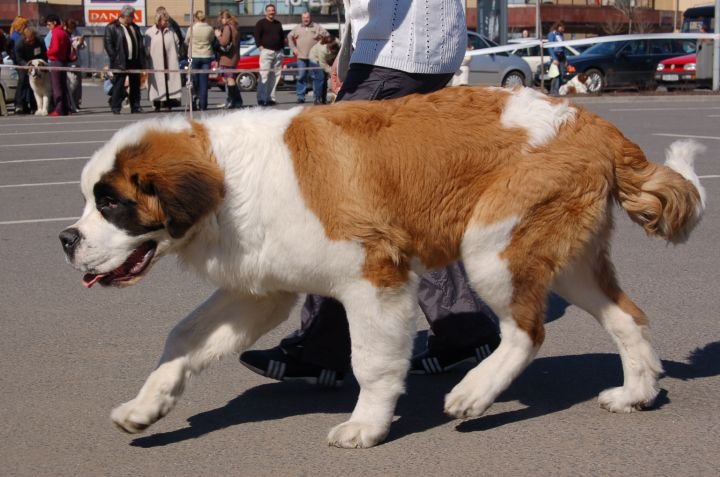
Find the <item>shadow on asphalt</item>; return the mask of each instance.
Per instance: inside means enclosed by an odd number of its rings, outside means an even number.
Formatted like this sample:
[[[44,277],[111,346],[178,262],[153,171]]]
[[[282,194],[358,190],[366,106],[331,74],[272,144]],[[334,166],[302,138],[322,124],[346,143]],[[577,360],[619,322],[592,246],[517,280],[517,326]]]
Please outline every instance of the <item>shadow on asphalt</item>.
[[[601,390],[622,384],[620,358],[615,354],[587,354],[538,358],[500,397],[500,402],[519,401],[525,408],[497,414],[491,414],[472,420],[462,422],[456,427],[459,432],[481,431],[558,412],[594,398]],[[136,439],[131,442],[132,446],[147,448],[169,445],[201,437],[212,432],[244,423],[281,419],[292,416],[316,413],[350,414],[357,398],[358,386],[351,378],[341,390],[324,390],[298,383],[271,383],[252,388],[221,407],[188,418],[189,427]],[[438,376],[409,376],[407,392],[399,401],[396,414],[400,416],[393,424],[387,442],[427,430],[451,421],[442,411],[444,397],[471,366]],[[677,379],[688,380],[720,375],[720,342],[714,342],[691,352],[686,362],[663,361],[666,376]],[[661,407],[671,401],[663,390],[654,408]]]

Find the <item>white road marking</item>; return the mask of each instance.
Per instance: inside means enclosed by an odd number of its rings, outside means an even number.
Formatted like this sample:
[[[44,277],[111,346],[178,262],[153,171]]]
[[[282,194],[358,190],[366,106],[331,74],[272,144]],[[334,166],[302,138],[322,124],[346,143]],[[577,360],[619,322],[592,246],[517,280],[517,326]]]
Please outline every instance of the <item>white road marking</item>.
[[[58,182],[38,183],[16,184],[0,185],[0,188],[14,188],[26,187],[49,186],[62,185],[79,184],[81,181],[69,181],[67,182]]]
[[[41,223],[63,221],[73,222],[76,221],[80,218],[78,217],[64,217],[60,218],[55,218],[33,219],[22,220],[6,221],[0,221],[0,225],[14,225],[18,224]]]
[[[720,178],[720,175],[700,175],[702,176],[698,176],[698,178],[703,179]]]
[[[0,148],[17,147],[43,146],[62,145],[87,144],[96,144],[108,142],[106,140],[104,141],[88,141],[68,142],[46,143],[19,144],[4,144],[0,145]]]
[[[47,133],[61,133],[65,134],[72,133],[81,134],[93,132],[114,132],[118,129],[98,129],[92,130],[78,129],[76,130],[48,131],[44,131]],[[0,136],[5,136],[28,135],[36,135],[39,133],[36,131],[32,131],[28,132],[20,132],[4,133],[0,133]]]
[[[664,133],[655,133],[652,135],[657,136],[671,137],[686,138],[701,139],[716,140],[720,140],[720,136],[706,136],[692,135],[684,134]]]
[[[66,121],[59,121],[55,120],[51,122],[45,122],[23,123],[12,123],[8,122],[7,124],[13,126],[36,126],[40,125],[44,126],[65,125],[89,124],[108,123],[118,123],[135,122],[140,120],[138,119],[113,119],[105,120],[99,119],[94,121],[74,121],[70,120]]]
[[[90,159],[90,156],[79,156],[75,157],[55,158],[33,159],[25,159],[4,161],[0,161],[0,164],[27,163],[35,162],[58,161],[81,160],[86,160]]]
[[[720,109],[720,107],[667,107],[663,108],[617,108],[611,109],[608,111],[619,112],[636,112],[659,111],[688,111],[711,110],[716,110]]]

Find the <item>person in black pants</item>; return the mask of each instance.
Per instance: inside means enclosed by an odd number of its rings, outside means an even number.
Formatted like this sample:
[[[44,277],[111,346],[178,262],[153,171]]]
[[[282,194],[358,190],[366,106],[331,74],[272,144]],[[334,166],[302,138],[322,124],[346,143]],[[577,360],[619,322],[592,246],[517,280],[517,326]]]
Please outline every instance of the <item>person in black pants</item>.
[[[133,7],[127,5],[122,8],[117,20],[108,24],[105,31],[104,42],[104,48],[109,58],[110,68],[124,70],[143,69],[145,65],[145,58],[143,38],[139,28],[133,21],[135,11]],[[128,78],[131,113],[141,113],[140,100],[140,73],[114,73],[110,104],[113,114],[120,114],[125,93],[124,87],[126,77]]]
[[[470,287],[462,262],[456,262],[443,269],[423,275],[420,282],[418,295],[420,306],[431,325],[427,351],[412,358],[410,372],[417,374],[434,374],[443,372],[465,361],[480,362],[499,346],[500,338],[491,312]],[[286,338],[275,349],[246,351],[240,357],[240,362],[256,373],[278,380],[301,380],[324,386],[340,386],[350,365],[351,346],[347,320],[343,306],[334,299],[309,295],[302,309],[302,328]],[[407,65],[406,70],[436,68],[431,72],[407,71],[378,64],[377,58],[383,58],[383,54],[374,54],[386,43],[372,44],[378,39],[374,36],[362,44],[362,31],[377,31],[372,28],[359,29],[352,39],[348,33],[343,42],[343,50],[351,43],[359,45],[351,56],[349,67],[336,101],[393,99],[416,93],[424,94],[439,90],[447,85],[464,58],[467,38],[463,25],[448,30],[444,38],[427,38],[428,50],[417,57],[437,53],[439,59],[430,66],[426,64]],[[434,12],[440,11],[446,0],[432,0],[437,8],[430,8]],[[391,44],[396,48],[388,50],[408,56],[407,50]],[[395,31],[391,38],[398,40],[404,31]],[[389,64],[399,64],[391,58],[385,61]],[[337,58],[344,57],[342,50]]]

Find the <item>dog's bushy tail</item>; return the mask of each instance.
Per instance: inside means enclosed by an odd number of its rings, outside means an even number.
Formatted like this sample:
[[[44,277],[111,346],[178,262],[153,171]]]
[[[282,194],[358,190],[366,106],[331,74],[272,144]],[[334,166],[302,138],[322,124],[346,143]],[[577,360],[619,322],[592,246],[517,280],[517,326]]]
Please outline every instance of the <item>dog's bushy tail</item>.
[[[691,231],[700,221],[705,205],[705,192],[693,168],[695,156],[705,150],[704,146],[693,140],[682,140],[674,142],[667,150],[665,165],[654,164],[648,161],[640,148],[629,140],[625,140],[622,151],[615,160],[615,170],[617,187],[616,196],[622,206],[627,212],[632,220],[642,226],[649,235],[661,237],[672,243],[681,243],[687,240]]]

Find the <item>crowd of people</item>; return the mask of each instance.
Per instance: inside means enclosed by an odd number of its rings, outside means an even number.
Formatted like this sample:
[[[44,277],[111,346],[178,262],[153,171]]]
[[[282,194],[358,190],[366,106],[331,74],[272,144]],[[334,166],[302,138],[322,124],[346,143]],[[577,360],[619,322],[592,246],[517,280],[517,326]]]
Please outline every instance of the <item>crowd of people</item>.
[[[42,40],[36,29],[31,27],[28,20],[21,16],[16,17],[12,23],[2,49],[12,64],[26,66],[35,60],[41,60],[43,65],[69,67],[78,66],[78,50],[85,48],[84,37],[77,32],[77,22],[68,19],[64,24],[56,14],[48,14],[45,21],[48,32]],[[52,87],[52,108],[48,115],[53,116],[66,115],[79,110],[82,102],[82,84],[80,75],[72,72],[52,70],[49,75]],[[15,114],[22,115],[43,112],[30,86],[30,78],[27,69],[18,69],[18,80],[15,97]]]
[[[221,72],[226,92],[225,109],[241,108],[244,104],[236,73],[229,71],[237,68],[240,52],[240,31],[238,23],[228,10],[221,11],[213,27],[202,10],[194,12],[192,25],[184,32],[163,6],[156,8],[153,24],[143,31],[135,23],[135,9],[127,5],[122,7],[117,19],[106,26],[103,42],[109,68],[115,72],[105,74],[108,103],[113,113],[120,114],[125,103],[132,113],[141,113],[141,89],[147,88],[147,97],[156,112],[181,107],[186,75],[179,72],[188,66],[199,73],[192,75],[193,109],[204,111],[208,109],[209,71],[215,65]],[[257,105],[262,106],[276,105],[275,94],[280,77],[283,48],[287,45],[296,57],[296,95],[298,103],[304,103],[311,82],[315,104],[325,104],[339,88],[336,77],[334,83],[332,65],[340,49],[340,42],[321,26],[313,21],[310,12],[302,12],[299,24],[286,35],[282,25],[276,18],[275,4],[266,4],[263,17],[257,23],[252,34],[260,51],[257,90]],[[52,66],[79,67],[79,50],[85,47],[85,38],[77,32],[77,22],[72,19],[62,22],[57,15],[49,14],[45,20],[48,32],[42,40],[26,19],[19,16],[13,21],[3,47],[13,64],[27,66],[32,60],[41,60]],[[52,117],[78,112],[82,104],[82,75],[71,71],[50,71]],[[15,114],[35,113],[38,109],[26,70],[19,68],[15,108]],[[562,47],[550,48],[553,76],[550,93],[556,95],[563,79],[566,62]],[[452,86],[468,84],[470,56],[466,55],[451,82]],[[557,22],[548,35],[548,41],[563,41],[564,24]],[[153,70],[145,74],[139,70]],[[329,89],[328,82],[336,86]]]
[[[204,11],[194,12],[192,25],[184,32],[163,6],[156,9],[153,24],[143,32],[135,22],[135,8],[128,5],[122,7],[117,18],[106,26],[103,41],[108,63],[103,77],[111,111],[119,115],[125,103],[132,113],[141,113],[141,89],[147,88],[147,97],[155,111],[168,110],[182,106],[182,91],[186,78],[179,71],[190,65],[192,69],[202,73],[192,74],[193,109],[204,111],[208,109],[209,71],[215,63],[220,71],[236,69],[240,55],[240,33],[237,19],[226,9],[219,14],[215,26],[210,25]],[[255,40],[261,51],[257,101],[260,106],[275,105],[275,91],[280,78],[280,62],[286,41],[297,56],[297,102],[305,102],[308,81],[312,81],[315,103],[325,105],[332,63],[341,45],[325,29],[312,21],[309,13],[302,13],[302,23],[292,30],[287,38],[280,22],[275,19],[276,6],[268,3],[265,8],[265,17],[258,22],[254,31]],[[71,18],[63,22],[57,15],[50,14],[45,18],[48,33],[42,38],[26,18],[19,16],[13,21],[8,35],[0,35],[3,40],[2,48],[12,64],[25,66],[37,58],[50,66],[75,67],[80,65],[78,50],[85,48],[85,38],[78,33],[77,22]],[[52,70],[49,74],[51,81],[52,117],[78,112],[82,103],[82,75],[71,71]],[[18,84],[15,99],[15,114],[32,114],[38,110],[26,69],[18,69]],[[226,93],[225,109],[241,108],[244,104],[239,86],[236,82],[237,72],[222,72]],[[146,74],[138,70],[152,70]]]

